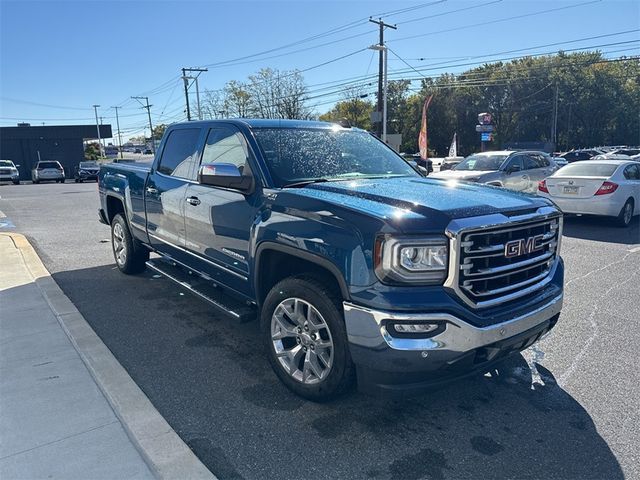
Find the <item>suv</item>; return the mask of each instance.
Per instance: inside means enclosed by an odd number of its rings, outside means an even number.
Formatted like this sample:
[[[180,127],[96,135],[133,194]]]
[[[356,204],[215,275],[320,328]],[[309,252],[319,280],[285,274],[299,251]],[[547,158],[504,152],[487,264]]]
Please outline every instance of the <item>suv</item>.
[[[64,169],[58,161],[39,161],[33,169],[31,174],[33,183],[37,184],[43,181],[54,181],[57,183],[64,183],[65,179],[65,174]]]
[[[495,151],[479,153],[469,156],[451,170],[437,173],[433,177],[451,179],[456,179],[502,187],[512,190],[533,193],[537,192],[538,182],[555,172],[559,168],[547,153],[538,151]]]
[[[17,186],[20,183],[19,178],[19,174],[18,169],[19,165],[15,165],[12,160],[0,160],[0,182],[5,181],[10,181]]]

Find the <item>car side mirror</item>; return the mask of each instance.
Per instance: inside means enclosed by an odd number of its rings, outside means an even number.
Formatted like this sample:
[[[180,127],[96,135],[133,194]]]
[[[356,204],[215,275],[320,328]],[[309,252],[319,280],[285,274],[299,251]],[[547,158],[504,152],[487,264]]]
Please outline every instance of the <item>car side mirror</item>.
[[[211,163],[201,165],[198,174],[198,180],[200,184],[240,190],[245,193],[252,193],[254,185],[253,176],[249,175],[244,175],[235,164],[225,163]]]
[[[511,165],[506,169],[506,173],[509,174],[511,174],[520,171],[520,167],[517,165]]]

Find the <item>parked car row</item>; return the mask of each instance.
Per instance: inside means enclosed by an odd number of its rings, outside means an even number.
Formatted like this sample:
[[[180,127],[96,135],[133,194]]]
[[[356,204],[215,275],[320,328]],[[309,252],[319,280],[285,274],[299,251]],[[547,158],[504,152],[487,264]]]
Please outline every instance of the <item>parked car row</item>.
[[[64,167],[57,161],[39,161],[31,172],[31,179],[33,184],[38,184],[42,182],[50,181],[58,183],[64,183],[66,178]],[[94,161],[85,161],[80,163],[75,167],[74,174],[74,179],[76,183],[82,182],[86,180],[97,180],[100,167],[98,163]],[[12,160],[0,160],[0,182],[6,182],[10,181],[17,186],[20,182],[19,165],[14,164]]]

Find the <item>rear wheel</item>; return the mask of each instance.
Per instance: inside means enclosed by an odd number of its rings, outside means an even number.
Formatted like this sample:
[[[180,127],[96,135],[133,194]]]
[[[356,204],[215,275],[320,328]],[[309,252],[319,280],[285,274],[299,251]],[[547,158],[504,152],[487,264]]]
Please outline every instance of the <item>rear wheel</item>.
[[[15,180],[11,182],[15,185],[20,185],[20,181],[19,180]]]
[[[142,272],[145,268],[145,263],[149,258],[149,251],[136,240],[132,237],[126,220],[122,214],[117,214],[113,219],[111,225],[112,229],[112,247],[116,263],[120,271],[126,274],[133,274]]]
[[[262,334],[266,344],[268,358],[274,371],[281,381],[294,393],[313,401],[327,401],[343,393],[353,385],[355,377],[354,368],[348,348],[346,330],[339,296],[315,278],[308,276],[298,276],[285,279],[274,286],[266,297],[261,314],[261,324]]]
[[[629,198],[624,205],[621,210],[619,214],[616,218],[616,224],[621,227],[628,227],[633,217],[634,207],[633,199]]]

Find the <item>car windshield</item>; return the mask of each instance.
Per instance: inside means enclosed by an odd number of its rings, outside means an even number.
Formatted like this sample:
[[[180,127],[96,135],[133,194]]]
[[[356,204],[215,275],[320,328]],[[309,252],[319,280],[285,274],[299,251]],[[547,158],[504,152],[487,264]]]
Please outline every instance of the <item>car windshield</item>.
[[[552,176],[557,177],[564,177],[568,176],[575,177],[610,177],[620,165],[613,164],[594,163],[590,162],[573,163],[563,167]]]
[[[45,161],[43,162],[39,162],[38,164],[38,168],[45,169],[57,169],[61,168],[58,162],[50,161]]]
[[[79,167],[82,168],[99,168],[99,165],[95,162],[80,162]]]
[[[12,161],[10,161],[0,160],[0,167],[14,167],[14,165]]]
[[[317,181],[400,176],[413,176],[420,177],[418,173],[399,156],[373,136],[363,131],[320,128],[311,129],[287,128],[255,128],[254,134],[263,152],[270,173],[276,186],[281,187],[309,181]]]
[[[497,171],[508,156],[505,154],[475,154],[477,155],[472,155],[466,158],[453,168],[454,170],[475,171]]]

